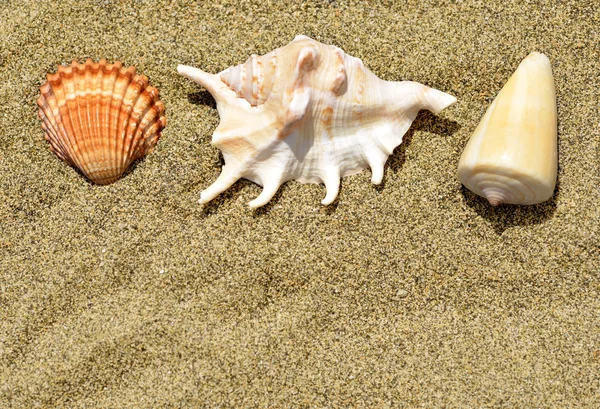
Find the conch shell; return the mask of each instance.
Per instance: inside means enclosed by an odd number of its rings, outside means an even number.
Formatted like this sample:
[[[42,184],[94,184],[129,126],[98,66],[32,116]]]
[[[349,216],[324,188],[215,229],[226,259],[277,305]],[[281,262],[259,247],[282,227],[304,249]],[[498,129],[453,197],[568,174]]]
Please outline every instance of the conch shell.
[[[493,207],[503,203],[516,204],[536,204],[547,200],[553,195],[557,177],[557,114],[555,88],[550,62],[544,54],[534,52],[524,59],[490,106],[465,148],[459,162],[458,177],[462,184],[475,193],[486,198]]]
[[[180,65],[177,72],[205,87],[215,98],[221,121],[213,136],[212,143],[222,151],[225,161],[225,165],[218,179],[201,194],[200,204],[208,202],[243,177],[263,186],[263,192],[248,205],[255,209],[269,202],[283,182],[294,179],[304,183],[324,183],[327,191],[323,204],[331,204],[337,196],[341,177],[357,173],[369,166],[372,170],[372,182],[378,184],[382,181],[384,165],[388,157],[401,142],[402,138],[421,109],[427,109],[437,113],[457,100],[452,96],[415,82],[391,82],[381,80],[365,67],[360,59],[347,55],[339,48],[323,44],[304,36],[297,36],[290,44],[260,57],[253,55],[243,64],[214,75],[192,67]]]
[[[96,64],[89,58],[83,65],[74,60],[70,66],[59,66],[56,74],[47,74],[47,82],[40,87],[41,95],[37,101],[39,108],[38,115],[42,121],[45,137],[50,143],[50,148],[57,156],[68,164],[77,168],[88,178],[96,184],[105,185],[116,181],[133,161],[150,153],[157,142],[166,123],[164,104],[158,99],[159,93],[157,89],[148,85],[148,77],[141,75],[137,75],[135,67],[123,68],[119,61],[109,65],[105,59]]]

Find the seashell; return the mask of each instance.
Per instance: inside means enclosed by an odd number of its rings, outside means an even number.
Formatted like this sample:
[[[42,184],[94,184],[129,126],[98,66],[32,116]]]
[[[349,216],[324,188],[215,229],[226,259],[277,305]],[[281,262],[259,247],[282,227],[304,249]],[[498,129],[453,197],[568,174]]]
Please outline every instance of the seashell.
[[[459,161],[458,177],[462,184],[475,193],[486,198],[493,207],[503,203],[518,204],[536,204],[547,200],[553,195],[557,177],[557,112],[554,82],[550,62],[544,54],[534,52],[524,59],[490,106],[466,146]]]
[[[341,177],[357,173],[368,167],[372,169],[372,182],[378,184],[382,181],[385,161],[402,139],[420,109],[427,109],[437,113],[457,100],[452,96],[415,82],[393,82],[381,80],[364,66],[360,59],[347,55],[339,48],[323,44],[304,36],[297,36],[291,43],[262,56],[253,55],[244,64],[229,68],[216,75],[188,66],[178,65],[178,72],[205,87],[215,98],[221,121],[213,136],[212,143],[222,151],[226,163],[217,181],[201,193],[200,203],[207,203],[242,177],[263,186],[262,194],[248,204],[254,208],[265,205],[274,195],[281,184],[289,180],[297,180],[303,183],[324,183],[327,191],[323,204],[331,204],[337,196]]]
[[[50,142],[50,148],[57,156],[68,164],[79,169],[85,176],[95,183],[105,185],[115,182],[133,161],[152,152],[166,124],[164,104],[159,100],[159,93],[157,89],[148,85],[148,77],[136,74],[135,67],[123,68],[119,61],[109,65],[105,59],[96,64],[89,58],[83,65],[74,60],[70,66],[59,66],[56,74],[47,74],[47,81],[40,87],[41,95],[37,101],[39,108],[38,115],[42,121],[45,137]]]

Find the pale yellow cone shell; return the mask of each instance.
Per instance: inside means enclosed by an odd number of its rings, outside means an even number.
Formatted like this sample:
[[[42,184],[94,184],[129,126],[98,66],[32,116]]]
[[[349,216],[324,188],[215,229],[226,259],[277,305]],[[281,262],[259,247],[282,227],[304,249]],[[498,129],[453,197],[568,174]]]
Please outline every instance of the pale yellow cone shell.
[[[460,159],[458,169],[458,177],[462,184],[475,193],[487,199],[491,205],[496,206],[504,203],[515,204],[536,204],[547,200],[553,195],[557,177],[557,117],[555,87],[550,62],[544,54],[533,52],[524,59],[488,109],[466,146]]]
[[[420,110],[424,108],[436,113],[457,101],[453,96],[418,83],[409,81],[396,82],[381,80],[365,66],[361,60],[345,53],[339,48],[318,42],[305,36],[297,36],[291,43],[262,56],[251,56],[245,63],[225,70],[218,74],[210,74],[196,68],[180,65],[177,72],[203,86],[214,96],[221,121],[213,136],[212,143],[223,152],[225,163],[221,174],[214,183],[201,193],[200,203],[207,203],[243,177],[263,186],[262,194],[248,204],[253,208],[262,206],[269,202],[283,183],[290,180],[296,180],[302,183],[324,183],[327,192],[321,204],[329,205],[337,198],[341,178],[371,167],[373,183],[378,184],[382,182],[385,162],[399,144]]]

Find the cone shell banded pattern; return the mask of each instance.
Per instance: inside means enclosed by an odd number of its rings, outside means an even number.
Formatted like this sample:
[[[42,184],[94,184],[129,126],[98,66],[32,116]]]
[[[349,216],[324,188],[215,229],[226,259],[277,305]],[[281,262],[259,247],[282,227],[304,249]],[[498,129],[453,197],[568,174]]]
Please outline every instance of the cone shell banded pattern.
[[[381,183],[386,159],[399,144],[420,109],[428,109],[436,113],[455,102],[455,97],[417,83],[408,81],[399,82],[383,81],[366,68],[360,59],[347,55],[338,47],[323,44],[305,36],[297,36],[291,43],[263,56],[251,56],[244,64],[229,68],[218,74],[210,74],[196,68],[180,65],[177,71],[206,88],[215,98],[221,121],[213,136],[212,143],[222,151],[225,161],[225,165],[219,178],[201,194],[201,204],[210,201],[242,177],[264,186],[260,196],[248,204],[253,208],[265,205],[271,200],[281,184],[289,180],[297,180],[303,183],[324,183],[327,191],[323,204],[331,204],[338,194],[341,177],[357,173],[368,167],[372,168],[372,183]]]
[[[159,99],[159,91],[150,85],[147,76],[136,74],[136,67],[124,68],[119,60],[110,65],[104,58],[98,64],[89,59],[83,65],[74,60],[70,66],[59,66],[56,73],[47,75],[47,81],[40,87],[41,95],[37,101],[39,108],[38,114],[51,150],[62,160],[68,164],[79,169],[87,178],[97,184],[104,185],[112,183],[118,179],[132,162],[152,152],[166,124],[165,109],[164,105]]]

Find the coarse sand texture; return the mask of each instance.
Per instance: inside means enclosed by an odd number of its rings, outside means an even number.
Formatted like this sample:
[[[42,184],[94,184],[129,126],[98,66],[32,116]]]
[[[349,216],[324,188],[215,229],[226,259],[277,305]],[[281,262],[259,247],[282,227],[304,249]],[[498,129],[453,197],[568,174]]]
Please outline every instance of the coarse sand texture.
[[[266,1],[4,1],[0,2],[0,408],[526,408],[600,408],[600,69],[600,11],[593,2],[439,1],[372,2],[320,1],[292,2]],[[343,177],[336,200],[324,207],[325,188],[322,184],[284,183],[266,205],[254,211],[246,205],[263,190],[256,183],[242,178],[208,204],[199,204],[200,193],[216,180],[225,162],[210,139],[221,120],[210,92],[176,73],[180,63],[214,74],[285,45],[300,34],[343,49],[383,80],[417,82],[455,96],[458,102],[436,114],[422,110],[384,166],[381,185],[372,185],[370,170]],[[82,64],[89,58],[135,66],[160,93],[168,123],[152,154],[135,161],[117,182],[104,186],[95,185],[51,153],[38,117],[37,99],[46,74],[75,60]],[[492,101],[526,56],[535,51],[545,54],[551,63],[557,102],[558,178],[555,192],[547,202],[528,206],[501,205],[495,208],[462,186],[456,175],[460,155]]]

